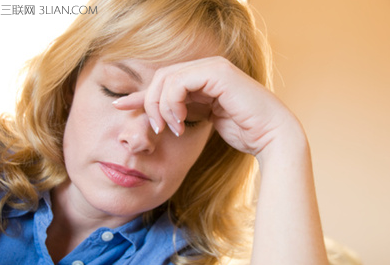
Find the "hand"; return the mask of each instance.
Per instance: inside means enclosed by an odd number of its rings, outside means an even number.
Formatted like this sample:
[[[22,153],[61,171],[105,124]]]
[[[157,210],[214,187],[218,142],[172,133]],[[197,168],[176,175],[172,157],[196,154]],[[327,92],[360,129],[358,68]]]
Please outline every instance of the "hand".
[[[118,109],[125,110],[143,106],[151,121],[151,126],[159,133],[164,130],[166,122],[177,136],[183,134],[185,127],[183,123],[187,115],[187,104],[193,102],[205,104],[209,104],[211,111],[209,119],[213,122],[215,128],[226,142],[239,151],[256,155],[268,145],[278,134],[277,132],[286,131],[281,129],[288,121],[296,122],[295,118],[281,102],[270,92],[227,60],[221,57],[211,57],[192,61],[175,64],[157,70],[147,91],[135,93],[120,99],[116,105]]]
[[[260,164],[261,178],[261,190],[258,196],[254,248],[251,264],[327,264],[326,252],[323,244],[321,226],[316,202],[309,147],[303,130],[295,116],[268,90],[222,57],[212,57],[176,64],[159,69],[155,74],[149,88],[145,91],[135,93],[120,99],[116,105],[118,109],[129,110],[135,108],[144,108],[151,121],[151,126],[161,133],[167,123],[175,134],[180,135],[186,130],[183,123],[187,115],[187,103],[194,102],[210,105],[209,119],[214,123],[214,127],[225,141],[237,150],[255,155]],[[280,231],[290,231],[285,233]]]

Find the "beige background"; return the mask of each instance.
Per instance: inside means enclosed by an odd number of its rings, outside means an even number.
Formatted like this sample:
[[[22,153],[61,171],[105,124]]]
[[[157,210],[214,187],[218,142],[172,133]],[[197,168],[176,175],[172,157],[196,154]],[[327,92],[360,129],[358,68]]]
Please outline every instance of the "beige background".
[[[269,39],[275,51],[274,57],[278,72],[275,72],[276,92],[297,115],[305,127],[311,144],[320,210],[325,234],[341,243],[345,244],[357,252],[365,265],[390,265],[390,257],[390,103],[390,0],[331,0],[327,1],[307,0],[250,0],[257,13],[258,22],[260,13],[267,25]]]

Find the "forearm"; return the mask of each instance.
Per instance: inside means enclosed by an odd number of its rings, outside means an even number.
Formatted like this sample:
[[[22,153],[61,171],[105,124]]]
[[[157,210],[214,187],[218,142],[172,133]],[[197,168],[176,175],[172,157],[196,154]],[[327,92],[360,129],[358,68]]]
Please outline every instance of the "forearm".
[[[252,265],[270,265],[274,264],[289,265],[323,265],[327,264],[315,193],[309,147],[304,133],[299,123],[287,108],[268,90],[222,57],[211,57],[170,66],[163,69],[155,75],[149,88],[140,96],[134,93],[116,102],[115,107],[123,110],[144,107],[152,126],[161,135],[166,123],[174,127],[175,135],[180,136],[185,132],[184,120],[187,114],[186,100],[190,99],[194,102],[212,104],[208,118],[224,141],[234,148],[242,152],[255,155],[260,164],[262,178],[261,189],[258,199],[257,215],[255,229],[255,238]]]
[[[309,146],[303,131],[297,122],[293,126],[288,127],[288,133],[282,133],[267,145],[261,153],[256,156],[259,161],[262,179],[257,205],[257,214],[255,228],[255,239],[252,260],[252,265],[263,264],[325,265],[327,261],[317,204],[313,176]]]

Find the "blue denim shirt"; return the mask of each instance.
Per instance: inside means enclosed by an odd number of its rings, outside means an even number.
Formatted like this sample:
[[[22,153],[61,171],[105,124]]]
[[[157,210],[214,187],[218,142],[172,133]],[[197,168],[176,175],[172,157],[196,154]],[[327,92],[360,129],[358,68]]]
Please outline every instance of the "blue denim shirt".
[[[102,227],[98,229],[94,232],[70,253],[66,256],[57,264],[62,265],[80,265],[84,264],[93,265],[119,264],[146,265],[166,265],[171,264],[170,259],[171,256],[187,247],[187,243],[184,238],[181,230],[174,227],[169,220],[167,214],[163,214],[151,227],[145,227],[140,217],[120,227],[113,229]],[[19,211],[14,209],[3,213],[8,219],[8,226],[5,234],[0,234],[0,264],[26,264],[31,265],[35,264],[44,265],[54,264],[48,252],[45,242],[47,236],[46,231],[51,222],[53,217],[50,200],[49,193],[45,193],[36,212]]]

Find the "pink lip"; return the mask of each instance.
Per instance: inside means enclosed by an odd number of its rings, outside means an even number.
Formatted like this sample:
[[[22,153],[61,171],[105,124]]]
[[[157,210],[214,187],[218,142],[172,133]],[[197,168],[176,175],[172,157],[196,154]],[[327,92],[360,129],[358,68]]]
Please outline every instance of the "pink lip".
[[[150,181],[151,179],[142,173],[136,170],[130,169],[126,167],[120,165],[109,163],[103,162],[99,162],[100,167],[101,169],[110,180],[119,185],[125,187],[136,187],[141,185],[147,181]]]

